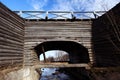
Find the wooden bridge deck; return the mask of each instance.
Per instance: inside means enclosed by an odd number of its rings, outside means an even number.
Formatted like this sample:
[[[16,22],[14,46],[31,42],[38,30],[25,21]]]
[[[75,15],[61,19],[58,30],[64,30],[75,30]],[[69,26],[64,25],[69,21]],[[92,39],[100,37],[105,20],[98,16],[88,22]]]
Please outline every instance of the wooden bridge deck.
[[[60,67],[58,68],[67,67],[85,67],[86,69],[90,69],[90,65],[86,63],[76,64],[62,63],[39,63],[37,64],[36,64],[32,67],[37,68],[55,68]]]

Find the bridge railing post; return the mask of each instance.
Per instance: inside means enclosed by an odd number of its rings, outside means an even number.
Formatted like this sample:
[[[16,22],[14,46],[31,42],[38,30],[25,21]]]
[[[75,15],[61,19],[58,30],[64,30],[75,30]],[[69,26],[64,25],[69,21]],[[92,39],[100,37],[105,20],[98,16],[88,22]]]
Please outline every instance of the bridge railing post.
[[[42,49],[44,61],[46,64],[46,58],[45,53],[44,46],[42,46]]]
[[[48,10],[46,13],[45,19],[48,20]]]
[[[19,11],[18,15],[22,17],[23,12],[21,11]]]

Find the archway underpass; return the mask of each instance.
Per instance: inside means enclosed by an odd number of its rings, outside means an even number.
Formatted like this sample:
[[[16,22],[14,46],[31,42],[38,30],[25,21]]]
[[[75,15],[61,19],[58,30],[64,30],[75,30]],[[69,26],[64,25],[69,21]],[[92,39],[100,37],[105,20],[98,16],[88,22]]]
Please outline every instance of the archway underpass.
[[[89,56],[87,48],[86,48],[80,44],[72,41],[47,41],[45,42],[44,42],[36,46],[34,49],[37,54],[37,55],[39,59],[39,57],[42,53],[44,57],[44,63],[41,63],[33,67],[36,67],[34,68],[45,67],[43,68],[48,67],[84,67],[88,68],[90,66],[88,65],[90,61],[89,58]],[[51,61],[47,62],[47,59],[45,55],[45,51],[46,52],[51,50],[56,50],[63,51],[67,53],[68,53],[68,58],[70,59],[66,60],[65,61],[65,62],[61,60],[57,61]]]

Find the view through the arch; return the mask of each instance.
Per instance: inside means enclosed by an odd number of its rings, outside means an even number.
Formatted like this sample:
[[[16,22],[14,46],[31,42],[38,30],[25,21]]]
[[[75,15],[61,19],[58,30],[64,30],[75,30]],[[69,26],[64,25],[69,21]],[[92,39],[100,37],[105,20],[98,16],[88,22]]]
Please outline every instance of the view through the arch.
[[[47,51],[45,52],[46,62],[65,62],[69,61],[69,54],[67,52],[60,50],[49,50],[51,51]],[[44,58],[43,53],[39,56],[39,60],[42,62],[44,62]]]

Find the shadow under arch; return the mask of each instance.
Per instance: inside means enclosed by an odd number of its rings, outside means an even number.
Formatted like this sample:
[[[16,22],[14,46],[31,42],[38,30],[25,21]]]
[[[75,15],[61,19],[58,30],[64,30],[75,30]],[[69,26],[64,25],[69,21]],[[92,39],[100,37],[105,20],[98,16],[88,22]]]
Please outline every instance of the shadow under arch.
[[[80,44],[76,42],[70,41],[47,41],[45,42],[44,42],[36,46],[34,49],[38,56],[38,58],[40,54],[43,54],[41,53],[51,50],[59,50],[66,51],[69,55],[69,59],[70,59],[69,63],[86,63],[90,62],[89,57],[88,51],[87,48],[86,48]],[[43,50],[44,47],[44,51]]]

